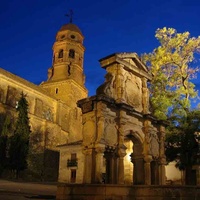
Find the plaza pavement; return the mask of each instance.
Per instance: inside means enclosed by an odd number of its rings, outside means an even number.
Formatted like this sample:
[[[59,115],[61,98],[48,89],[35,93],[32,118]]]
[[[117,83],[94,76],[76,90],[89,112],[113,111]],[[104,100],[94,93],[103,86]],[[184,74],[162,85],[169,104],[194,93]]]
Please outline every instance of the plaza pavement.
[[[4,180],[0,179],[0,200],[20,200],[35,199],[39,200],[50,199],[55,199],[57,187],[57,183],[39,183],[12,181]]]

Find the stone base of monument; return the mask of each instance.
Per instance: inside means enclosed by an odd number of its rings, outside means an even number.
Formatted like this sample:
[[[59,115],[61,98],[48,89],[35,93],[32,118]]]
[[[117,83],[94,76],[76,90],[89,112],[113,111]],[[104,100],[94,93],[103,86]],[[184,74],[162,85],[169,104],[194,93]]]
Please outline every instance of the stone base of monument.
[[[59,200],[174,200],[196,200],[200,199],[200,186],[167,186],[169,185],[161,186],[150,186],[142,185],[134,186],[118,185],[104,184],[100,185],[94,184],[64,184],[60,183],[57,188],[57,192],[56,199]]]

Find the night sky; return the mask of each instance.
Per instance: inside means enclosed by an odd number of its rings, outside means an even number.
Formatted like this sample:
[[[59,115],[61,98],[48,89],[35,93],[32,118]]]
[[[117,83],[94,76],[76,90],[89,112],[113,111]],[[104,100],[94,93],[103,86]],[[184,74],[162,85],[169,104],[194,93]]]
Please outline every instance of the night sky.
[[[165,1],[161,0],[102,0],[98,1],[92,0],[0,0],[0,67],[25,79],[36,84],[39,84],[47,79],[47,69],[51,66],[52,56],[52,46],[55,40],[55,35],[62,25],[68,23],[69,19],[64,15],[72,8],[74,13],[73,23],[77,25],[85,36],[84,45],[86,49],[84,61],[84,70],[86,77],[86,86],[89,91],[89,96],[94,95],[97,87],[104,82],[105,70],[101,69],[98,60],[113,53],[122,52],[135,52],[139,54],[150,52],[159,45],[155,37],[155,32],[157,28],[169,27],[174,28],[179,32],[189,31],[193,37],[197,37],[200,33],[200,0],[169,0]],[[196,80],[197,88],[200,87],[198,80]]]

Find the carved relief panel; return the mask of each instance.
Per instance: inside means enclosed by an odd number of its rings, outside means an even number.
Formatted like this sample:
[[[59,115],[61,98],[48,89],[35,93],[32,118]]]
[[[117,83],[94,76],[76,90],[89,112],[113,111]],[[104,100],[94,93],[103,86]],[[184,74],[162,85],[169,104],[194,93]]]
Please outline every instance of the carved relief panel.
[[[114,119],[115,118],[108,118],[106,119],[105,120],[104,136],[104,137],[106,144],[106,145],[110,146],[114,146],[117,145],[118,141],[118,137],[117,132],[116,123]]]
[[[135,75],[129,72],[126,72],[125,75],[125,84],[124,88],[125,92],[124,98],[127,104],[131,105],[132,106],[138,111],[142,111],[142,82],[140,78],[135,76]]]
[[[115,65],[117,66],[112,66],[107,68],[107,73],[105,77],[105,83],[98,88],[97,90],[97,94],[104,94],[115,99],[115,100],[126,103],[134,107],[137,111],[141,112],[143,108],[142,95],[142,83],[141,78],[136,76],[131,72],[124,69],[122,65]]]
[[[88,113],[84,116],[83,121],[83,144],[86,146],[88,146],[95,142],[96,134],[96,122],[94,114],[93,116],[93,111],[92,113]]]
[[[148,150],[149,154],[156,158],[160,157],[159,156],[159,140],[156,130],[150,129],[149,130],[147,134],[146,132],[146,137],[145,137],[148,148]]]
[[[49,107],[45,107],[43,111],[43,118],[49,121],[53,121],[54,113],[53,113],[51,108]]]

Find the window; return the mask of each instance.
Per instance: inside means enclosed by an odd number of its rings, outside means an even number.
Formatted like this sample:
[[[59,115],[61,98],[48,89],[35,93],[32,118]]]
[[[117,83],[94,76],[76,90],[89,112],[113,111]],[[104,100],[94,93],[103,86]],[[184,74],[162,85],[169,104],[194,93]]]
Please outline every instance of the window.
[[[72,153],[71,155],[71,159],[68,159],[67,162],[67,167],[77,167],[78,163],[77,161],[77,157],[76,153]]]
[[[75,58],[75,51],[72,49],[70,49],[69,52],[69,57],[71,58]]]
[[[59,58],[63,58],[63,50],[62,48],[59,52],[58,57]]]
[[[76,160],[76,157],[77,159],[76,153],[72,153],[71,156],[71,160]]]
[[[63,35],[59,38],[64,39],[65,37],[65,35]]]
[[[56,88],[55,93],[58,94],[58,88]]]
[[[70,61],[70,64],[68,66],[68,76],[72,75],[71,74],[71,65],[70,67],[71,63]]]
[[[76,169],[71,169],[71,183],[75,183],[76,181]]]
[[[71,39],[75,39],[75,35],[71,35],[71,37],[70,35]]]

